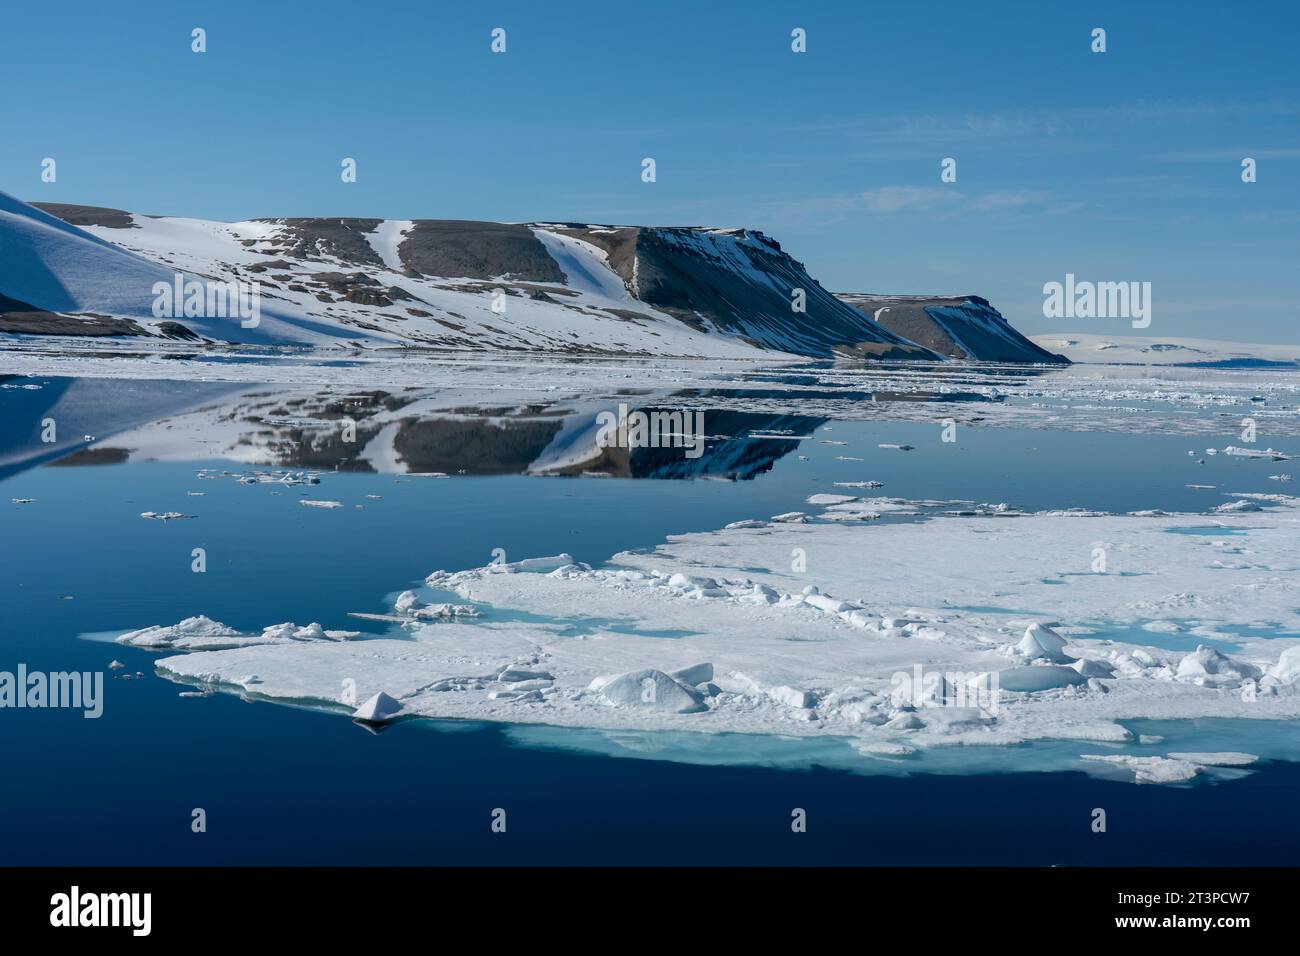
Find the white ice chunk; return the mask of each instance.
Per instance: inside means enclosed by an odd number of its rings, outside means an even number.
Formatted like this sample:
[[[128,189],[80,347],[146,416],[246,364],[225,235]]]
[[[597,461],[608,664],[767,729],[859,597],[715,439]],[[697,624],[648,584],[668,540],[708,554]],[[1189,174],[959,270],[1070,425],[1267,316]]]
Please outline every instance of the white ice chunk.
[[[597,678],[588,689],[597,691],[607,703],[617,707],[639,708],[683,714],[697,712],[706,708],[698,691],[665,673],[654,669],[644,669],[606,678]]]
[[[386,693],[381,691],[375,694],[355,710],[352,716],[355,719],[378,723],[390,720],[402,710],[402,705]]]
[[[1201,644],[1195,651],[1186,655],[1179,661],[1176,672],[1177,678],[1205,686],[1235,686],[1247,679],[1256,679],[1262,676],[1260,670],[1251,664],[1230,658],[1211,647]]]
[[[1075,659],[1064,653],[1065,639],[1049,627],[1039,623],[1033,623],[1027,628],[1023,638],[1016,646],[1016,652],[1028,660],[1043,660],[1055,663],[1069,663]]]
[[[1155,756],[1109,755],[1082,755],[1082,759],[1112,764],[1131,770],[1137,783],[1150,783],[1165,784],[1185,782],[1194,778],[1202,772],[1203,768],[1198,764],[1184,760]]]

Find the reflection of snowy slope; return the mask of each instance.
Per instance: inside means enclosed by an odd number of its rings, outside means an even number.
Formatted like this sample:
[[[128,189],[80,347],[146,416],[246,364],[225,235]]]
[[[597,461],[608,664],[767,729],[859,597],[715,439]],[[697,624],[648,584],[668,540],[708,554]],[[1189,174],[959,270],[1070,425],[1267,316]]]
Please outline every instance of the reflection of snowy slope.
[[[807,434],[823,423],[824,419],[801,416],[761,414],[713,409],[703,410],[702,449],[697,457],[687,457],[685,445],[663,445],[659,447],[603,448],[598,444],[600,430],[598,416],[602,411],[617,416],[619,403],[586,402],[565,418],[563,426],[527,470],[533,475],[588,474],[660,479],[720,478],[745,481],[769,470],[775,461],[797,448],[798,439],[778,437],[751,437],[750,432],[761,433],[769,431],[799,435]],[[669,392],[651,396],[641,396],[629,409],[644,413],[685,411]]]
[[[0,478],[90,447],[91,440],[112,445],[112,436],[140,426],[142,422],[155,422],[160,415],[196,406],[228,394],[237,388],[224,383],[202,383],[163,381],[142,381],[125,388],[109,379],[56,380],[33,390],[17,389],[5,392],[4,415],[0,427]],[[183,444],[159,431],[159,437],[172,447]],[[44,441],[47,421],[53,425],[52,441]],[[194,453],[202,446],[186,445],[189,457],[204,457]]]
[[[682,447],[624,449],[598,447],[598,413],[617,410],[617,402],[566,398],[539,405],[534,397],[495,392],[424,390],[274,390],[214,384],[197,388],[176,383],[160,391],[154,385],[133,391],[159,396],[155,402],[137,411],[130,403],[118,403],[131,414],[111,420],[74,415],[65,396],[56,411],[72,427],[93,429],[100,453],[126,460],[224,460],[250,465],[390,473],[462,472],[468,474],[597,474],[637,478],[755,477],[798,446],[797,439],[750,437],[750,431],[804,434],[821,424],[822,419],[716,410],[705,411],[705,442],[700,457],[687,458]],[[79,380],[71,384],[74,394],[116,395],[123,390],[109,381]],[[16,392],[12,402],[50,402],[51,391]],[[674,407],[672,393],[666,391],[634,407]],[[75,438],[47,450],[46,459],[79,447],[81,431]],[[0,443],[0,449],[33,445],[31,436],[18,435]],[[344,424],[355,425],[355,441],[344,440]],[[141,425],[141,415],[168,413]]]
[[[631,455],[631,473],[636,477],[661,479],[724,478],[735,480],[750,480],[770,470],[775,462],[799,447],[798,436],[812,434],[826,419],[797,415],[775,415],[733,411],[712,410],[705,413],[705,432],[708,437],[702,456],[689,459],[677,448],[637,448]]]

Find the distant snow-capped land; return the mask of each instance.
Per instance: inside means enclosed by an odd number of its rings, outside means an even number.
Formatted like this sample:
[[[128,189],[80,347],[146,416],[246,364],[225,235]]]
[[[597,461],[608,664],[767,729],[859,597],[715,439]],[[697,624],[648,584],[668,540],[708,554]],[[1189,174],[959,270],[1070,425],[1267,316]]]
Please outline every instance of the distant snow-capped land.
[[[1193,365],[1232,367],[1291,366],[1300,367],[1300,345],[1253,344],[1191,338],[1169,337],[1108,336],[1091,333],[1052,333],[1031,336],[1032,341],[1043,348],[1063,354],[1072,362],[1086,364]]]

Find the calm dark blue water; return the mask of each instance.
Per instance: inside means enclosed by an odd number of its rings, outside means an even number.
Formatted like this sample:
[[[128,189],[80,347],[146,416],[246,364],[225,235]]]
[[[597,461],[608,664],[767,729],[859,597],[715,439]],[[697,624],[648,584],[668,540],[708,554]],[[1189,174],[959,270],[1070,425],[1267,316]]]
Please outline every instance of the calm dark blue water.
[[[806,442],[754,480],[739,482],[498,477],[408,478],[368,474],[328,474],[304,496],[343,501],[345,509],[319,512],[296,504],[303,491],[195,478],[197,467],[236,468],[227,461],[32,468],[0,481],[3,598],[0,669],[101,670],[115,656],[146,679],[107,682],[104,717],[85,721],[77,711],[0,711],[5,786],[0,789],[0,863],[797,863],[958,864],[1297,863],[1300,833],[1290,822],[1300,765],[1271,762],[1241,781],[1179,789],[1114,784],[1075,773],[876,777],[823,769],[715,766],[578,753],[523,743],[499,726],[406,723],[374,737],[340,717],[228,697],[180,698],[177,685],[153,676],[149,652],[78,639],[81,634],[173,623],[198,612],[246,629],[287,620],[356,628],[347,611],[385,611],[384,596],[438,569],[481,565],[500,547],[513,559],[562,551],[595,563],[622,549],[654,546],[666,535],[797,509],[811,493],[834,491],[833,481],[883,480],[879,494],[1008,502],[1025,507],[1200,510],[1223,500],[1185,483],[1218,484],[1224,491],[1270,490],[1267,465],[1219,459],[1195,468],[1185,449],[1232,441],[964,428],[956,446],[939,444],[936,425],[837,422],[817,437],[849,441],[849,447]],[[169,523],[141,520],[139,512],[173,510],[194,516]],[[808,833],[789,831],[793,807],[809,811]],[[1107,834],[1088,828],[1094,806],[1108,811]],[[190,551],[206,548],[208,573],[192,574]],[[208,811],[208,833],[189,831],[194,807]],[[507,810],[507,834],[490,833],[490,812]],[[911,442],[911,453],[876,449],[878,442]]]

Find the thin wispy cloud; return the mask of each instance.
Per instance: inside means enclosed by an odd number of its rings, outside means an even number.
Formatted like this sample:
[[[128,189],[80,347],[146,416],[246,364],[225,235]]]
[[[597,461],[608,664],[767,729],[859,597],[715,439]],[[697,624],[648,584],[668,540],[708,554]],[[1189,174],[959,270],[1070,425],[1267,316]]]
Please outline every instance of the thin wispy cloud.
[[[988,214],[1015,212],[1032,212],[1048,214],[1077,211],[1085,204],[1079,201],[1064,199],[1040,190],[993,190],[977,192],[961,190],[951,186],[924,186],[893,184],[873,188],[855,194],[773,202],[765,205],[769,220],[786,225],[800,222],[825,224],[863,215],[882,216],[922,214],[934,220],[971,214]]]

